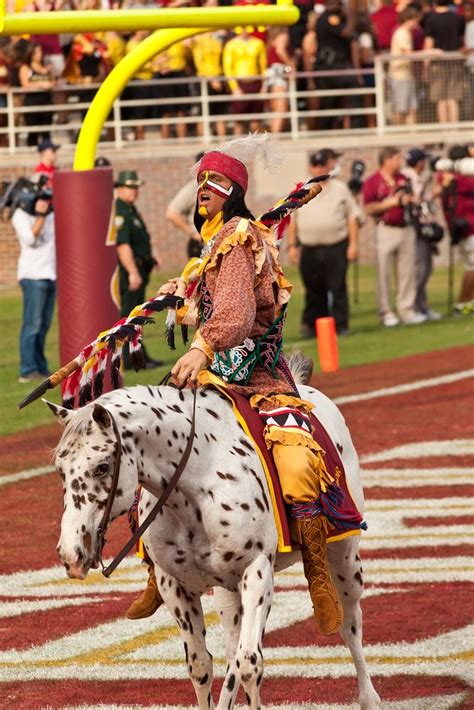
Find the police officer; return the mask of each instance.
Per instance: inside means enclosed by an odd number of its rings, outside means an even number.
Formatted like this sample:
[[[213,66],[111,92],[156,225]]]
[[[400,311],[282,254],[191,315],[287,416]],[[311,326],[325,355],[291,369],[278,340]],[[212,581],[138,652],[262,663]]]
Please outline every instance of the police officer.
[[[149,274],[155,266],[159,266],[159,262],[152,254],[150,237],[143,220],[135,205],[138,196],[139,188],[143,183],[135,171],[120,171],[116,184],[115,223],[117,234],[116,244],[119,263],[119,285],[122,317],[128,316],[131,310],[145,301],[145,289],[149,280]],[[161,361],[152,359],[144,349],[145,358],[148,368],[157,367],[163,364]],[[124,369],[131,369],[131,363],[128,348],[124,347],[123,355]]]

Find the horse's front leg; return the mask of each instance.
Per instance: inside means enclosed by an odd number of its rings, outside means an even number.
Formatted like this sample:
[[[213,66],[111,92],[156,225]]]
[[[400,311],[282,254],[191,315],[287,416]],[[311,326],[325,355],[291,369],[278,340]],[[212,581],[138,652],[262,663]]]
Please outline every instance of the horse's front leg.
[[[168,609],[179,626],[184,645],[187,669],[196,694],[199,710],[207,710],[215,708],[211,692],[213,677],[212,655],[208,652],[205,641],[205,631],[204,618],[200,596],[190,593],[173,577],[157,570],[157,581],[158,587]]]
[[[251,710],[257,710],[260,706],[260,687],[263,677],[263,664],[262,645],[266,622],[270,611],[273,594],[273,567],[266,555],[260,555],[247,567],[242,579],[241,588],[241,630],[234,661],[230,663],[226,676],[219,701],[219,709],[224,710],[233,706],[240,681],[245,691],[247,702]]]
[[[363,651],[362,636],[362,613],[360,604],[363,588],[363,584],[361,562],[359,554],[359,536],[352,536],[340,541],[328,544],[328,558],[331,576],[336,587],[343,607],[344,617],[340,632],[342,637],[349,649],[355,665],[359,688],[359,699],[361,710],[377,710],[381,705],[380,699],[373,686]]]

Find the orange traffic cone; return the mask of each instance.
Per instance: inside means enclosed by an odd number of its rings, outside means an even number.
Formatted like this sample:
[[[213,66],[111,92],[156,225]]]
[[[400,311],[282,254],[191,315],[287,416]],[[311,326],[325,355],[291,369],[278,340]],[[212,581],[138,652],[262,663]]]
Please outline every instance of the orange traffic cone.
[[[339,364],[338,346],[337,341],[335,322],[334,318],[331,317],[317,318],[315,322],[316,327],[317,343],[320,365],[322,372],[334,372],[338,370]]]

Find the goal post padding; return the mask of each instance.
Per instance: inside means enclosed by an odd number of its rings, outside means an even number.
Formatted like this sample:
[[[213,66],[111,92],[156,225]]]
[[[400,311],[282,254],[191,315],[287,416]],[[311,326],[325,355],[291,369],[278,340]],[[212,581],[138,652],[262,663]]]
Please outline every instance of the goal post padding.
[[[61,365],[74,358],[84,346],[96,337],[98,333],[112,326],[119,318],[118,308],[112,297],[112,281],[117,263],[113,214],[113,175],[111,167],[81,171],[62,170],[55,173],[53,180],[53,192],[56,238],[59,339]]]

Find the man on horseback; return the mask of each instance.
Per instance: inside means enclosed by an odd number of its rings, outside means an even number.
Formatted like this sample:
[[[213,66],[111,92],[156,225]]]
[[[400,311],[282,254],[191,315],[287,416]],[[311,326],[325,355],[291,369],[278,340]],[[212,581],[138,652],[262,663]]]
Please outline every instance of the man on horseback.
[[[274,236],[266,226],[254,218],[245,204],[248,181],[247,169],[242,161],[223,151],[211,151],[204,155],[197,168],[198,183],[195,222],[205,244],[200,260],[193,265],[195,285],[191,305],[185,314],[177,312],[186,323],[193,323],[193,314],[198,328],[189,351],[177,361],[172,371],[174,382],[179,388],[196,382],[201,386],[209,385],[243,394],[263,420],[266,446],[271,450],[277,469],[294,541],[300,545],[317,625],[322,634],[336,633],[342,622],[342,608],[328,569],[326,550],[328,523],[322,500],[337,482],[326,468],[322,449],[312,437],[310,415],[313,405],[300,398],[281,350],[283,322],[292,287],[281,270]],[[128,611],[129,618],[141,618],[154,612],[161,603],[151,563],[148,588]],[[181,294],[189,287],[191,269],[186,269],[182,278],[171,280],[160,289],[160,293]]]

